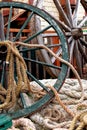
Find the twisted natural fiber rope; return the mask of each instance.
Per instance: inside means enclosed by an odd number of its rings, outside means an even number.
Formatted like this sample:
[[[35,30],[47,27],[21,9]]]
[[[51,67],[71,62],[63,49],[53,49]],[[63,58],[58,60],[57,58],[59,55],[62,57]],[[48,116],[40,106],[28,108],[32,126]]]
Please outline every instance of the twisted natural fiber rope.
[[[6,65],[8,65],[8,74],[7,81],[8,81],[7,85],[7,89],[3,88],[5,87],[0,84],[0,91],[1,89],[0,95],[0,99],[2,102],[2,104],[0,104],[0,109],[6,109],[10,108],[14,105],[16,101],[18,96],[19,96],[20,92],[28,90],[29,92],[29,83],[28,78],[26,73],[26,69],[27,69],[26,65],[22,57],[19,53],[16,47],[12,45],[14,44],[13,43],[6,41],[4,42],[0,42],[1,47],[2,46],[6,46],[7,48],[7,54],[6,61]],[[14,75],[14,71],[17,71],[15,72],[17,75],[17,79],[13,78],[15,77]],[[14,70],[14,63],[16,66],[16,70]],[[5,97],[2,96],[4,95]],[[6,100],[5,98],[6,96]]]
[[[13,126],[7,130],[21,130],[21,126],[23,130],[36,130],[35,125],[30,119],[24,118],[20,118],[18,119],[13,121]]]
[[[82,111],[81,113],[76,115],[73,120],[70,126],[69,130],[75,130],[76,125],[75,127],[75,125],[77,121],[80,121],[80,123],[76,129],[77,130],[81,130],[86,127],[84,126],[87,126],[87,109],[86,111]]]
[[[52,91],[54,92],[56,99],[60,105],[61,105],[63,109],[73,117],[74,117],[74,113],[66,107],[62,101],[61,100],[58,93],[54,87],[50,86],[48,87],[51,88]]]
[[[11,52],[9,56],[9,75],[8,76],[10,77],[8,78],[8,84],[7,85],[11,86],[9,87],[9,90],[7,90],[7,95],[9,93],[9,95],[10,97],[9,98],[11,99],[8,101],[8,104],[7,104],[6,108],[11,108],[14,104],[16,102],[16,93],[15,93],[16,90],[15,90],[15,87],[11,87],[14,86],[14,57],[13,57],[13,54]],[[10,93],[9,93],[10,92]]]

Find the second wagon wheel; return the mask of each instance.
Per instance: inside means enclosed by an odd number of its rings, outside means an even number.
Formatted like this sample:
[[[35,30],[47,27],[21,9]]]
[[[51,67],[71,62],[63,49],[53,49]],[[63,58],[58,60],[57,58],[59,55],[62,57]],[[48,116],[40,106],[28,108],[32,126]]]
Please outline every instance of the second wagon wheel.
[[[86,57],[87,49],[87,32],[86,34],[87,30],[87,1],[85,0],[67,0],[61,1],[63,0],[57,1],[58,0],[53,0],[55,4],[58,11],[59,11],[60,21],[57,21],[61,26],[66,35],[67,39],[68,39],[68,43],[70,52],[70,61],[76,68],[78,72],[82,79],[84,75],[83,73],[83,70],[84,66],[87,62],[87,55]]]
[[[29,68],[32,66],[29,66],[28,62],[33,62],[37,64],[41,64],[47,66],[52,67],[58,71],[59,73],[56,81],[54,85],[55,88],[58,92],[61,87],[66,77],[67,71],[68,66],[62,63],[60,67],[56,66],[54,66],[51,64],[47,64],[42,62],[36,61],[35,61],[29,57],[29,52],[32,50],[38,50],[38,48],[34,47],[32,49],[31,45],[28,49],[28,45],[27,47],[25,47],[27,44],[32,45],[32,40],[33,40],[38,36],[46,31],[50,29],[53,29],[58,37],[60,41],[60,44],[57,44],[57,47],[62,49],[62,53],[61,57],[65,60],[68,61],[69,57],[68,52],[67,42],[65,37],[61,29],[51,17],[43,11],[33,6],[26,4],[15,2],[0,2],[0,11],[1,9],[0,16],[2,21],[3,21],[3,17],[1,16],[4,16],[4,19],[5,29],[2,25],[1,23],[0,28],[2,32],[2,36],[0,33],[1,42],[0,40],[0,58],[2,70],[1,71],[1,76],[0,81],[1,79],[1,83],[0,85],[5,87],[2,87],[2,91],[4,88],[5,92],[4,99],[0,101],[0,107],[2,110],[6,110],[8,108],[7,106],[8,104],[11,105],[10,100],[14,99],[14,95],[17,95],[15,101],[17,101],[17,99],[22,93],[22,89],[24,89],[17,86],[20,86],[21,82],[18,82],[19,78],[20,80],[23,78],[22,75],[25,75],[24,77],[24,81],[22,82],[22,86],[26,86],[25,85],[24,83],[28,83],[25,78],[27,73],[28,78],[32,78],[32,80],[36,81],[47,93],[41,98],[30,106],[25,108],[23,108],[17,111],[8,113],[13,119],[18,118],[24,116],[30,115],[35,112],[42,108],[44,106],[52,99],[54,95],[52,91],[50,90],[45,86],[35,77],[29,72]],[[36,16],[36,15],[43,20],[44,20],[47,22],[47,26],[39,31],[34,33],[34,34],[25,36],[25,32],[26,28],[30,26],[29,24],[32,20],[32,25],[33,23],[33,17]],[[18,25],[13,23],[13,19],[18,16],[17,14],[14,18],[13,16],[14,14],[14,10],[20,13],[21,15],[21,11],[26,12],[28,13],[26,20],[23,21],[22,26],[19,22],[20,27],[19,31],[13,35],[11,33],[12,28],[16,27],[17,30]],[[27,64],[27,67],[26,74],[25,73],[23,65],[26,66]],[[5,15],[3,14],[7,13],[8,11],[8,17],[5,17]],[[17,94],[18,93],[19,92],[15,91],[19,89],[21,93]],[[22,65],[19,63],[23,62],[23,64]],[[11,96],[9,99],[9,95],[11,94]],[[20,43],[16,45],[15,43]],[[12,61],[8,63],[7,61]],[[6,105],[6,102],[10,102],[8,103]],[[20,51],[21,57],[19,54]],[[48,47],[52,47],[54,46],[50,46]],[[43,49],[41,48],[39,47],[39,49]],[[16,53],[15,51],[14,49],[16,49]],[[3,96],[2,93],[0,95]],[[10,70],[10,72],[7,71]],[[28,94],[30,93],[28,92],[27,92]],[[7,98],[8,96],[9,100]],[[11,51],[12,53],[9,52]],[[27,57],[25,56],[28,55]],[[13,70],[12,68],[13,65]],[[9,85],[8,83],[9,80]],[[1,91],[1,86],[0,89]],[[15,44],[15,48],[14,46]],[[12,55],[13,53],[13,57]],[[24,61],[25,59],[25,63]],[[7,72],[7,76],[6,74]],[[7,79],[7,83],[6,81]]]
[[[50,14],[55,21],[60,25],[63,31],[64,31],[68,42],[70,55],[70,61],[74,66],[78,72],[82,79],[84,75],[83,69],[85,65],[87,62],[87,31],[87,1],[85,0],[53,0],[54,3],[57,9],[59,14],[59,18],[56,18]],[[46,54],[47,56],[43,58],[45,59],[44,60],[48,62],[48,63],[52,62],[54,64],[56,59],[52,56],[53,57],[50,57],[47,52]],[[58,47],[58,49],[55,53],[58,55],[62,53],[61,48],[59,49]],[[69,74],[67,75],[72,77],[72,72],[71,74],[69,69],[68,73]],[[57,76],[56,73],[53,75]],[[40,45],[39,39],[38,42]],[[43,56],[43,51],[42,54]],[[50,71],[52,72],[51,69]],[[46,57],[48,56],[48,58]]]

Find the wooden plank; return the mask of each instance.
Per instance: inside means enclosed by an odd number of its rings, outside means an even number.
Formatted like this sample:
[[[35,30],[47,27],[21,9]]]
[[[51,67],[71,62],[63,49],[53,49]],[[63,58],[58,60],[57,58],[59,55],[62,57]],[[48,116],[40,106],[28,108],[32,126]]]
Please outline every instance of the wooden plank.
[[[10,32],[14,32],[12,33],[16,32],[19,32],[20,30],[21,29],[14,28],[10,28]],[[28,33],[32,32],[29,30],[31,29],[25,29],[21,32]],[[6,27],[4,30],[6,31]]]

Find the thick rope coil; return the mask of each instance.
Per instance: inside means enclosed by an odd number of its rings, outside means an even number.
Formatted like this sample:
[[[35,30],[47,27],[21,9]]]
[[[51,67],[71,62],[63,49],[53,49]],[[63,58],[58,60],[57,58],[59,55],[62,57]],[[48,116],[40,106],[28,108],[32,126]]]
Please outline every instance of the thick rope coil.
[[[21,119],[13,120],[13,126],[7,130],[21,130],[21,126],[23,130],[36,130],[35,124],[29,119],[25,118],[19,118]]]
[[[8,86],[7,90],[6,99],[4,103],[2,104],[0,104],[0,107],[1,109],[5,107],[9,104],[11,98],[12,84],[12,74],[13,70],[12,66],[13,62],[12,58],[12,54],[11,53],[9,64],[9,69],[8,82]]]
[[[25,90],[26,87],[26,90],[27,90],[27,88],[28,88],[28,91],[30,89],[29,85],[30,84],[28,79],[28,77],[27,78],[26,72],[23,64],[21,63],[21,74],[23,79],[23,85],[22,85],[22,90]],[[28,87],[27,87],[28,86]]]
[[[7,50],[6,62],[7,63],[9,63],[11,51],[10,47],[8,47]]]
[[[9,54],[11,54],[9,58],[9,64],[10,62],[9,69],[9,77],[8,86],[10,83],[10,91],[11,89],[10,96],[10,101],[7,106],[6,108],[10,108],[15,104],[16,100],[16,91],[14,85],[15,87],[14,80],[14,58],[12,53]]]
[[[5,95],[6,95],[7,92],[6,89],[3,88],[1,84],[0,85],[0,94]]]
[[[39,110],[39,114],[41,114],[43,118],[43,123],[40,122],[40,119],[37,120],[37,118],[35,117],[34,116],[33,121],[37,123],[38,124],[42,125],[42,127],[47,128],[54,130],[58,130],[62,129],[61,130],[65,129],[69,130],[70,125],[72,121],[72,116],[64,111],[64,110],[60,104],[56,99],[56,96],[55,96],[53,101],[43,109],[42,108],[41,113]],[[66,92],[68,88],[70,92],[71,91],[76,90],[75,93],[80,93],[81,95],[81,89],[79,87],[78,80],[76,79],[66,79],[65,82],[62,87],[60,91],[58,92],[59,96],[63,103],[64,103],[65,100],[65,103],[70,100],[72,100],[72,98],[67,95],[67,98],[64,92],[65,90]],[[81,104],[75,103],[67,105],[70,110],[75,113],[74,117],[76,115],[78,111],[81,112],[79,111],[87,110],[87,100],[84,99],[84,100]],[[57,79],[45,79],[41,80],[41,82],[42,83],[46,86],[53,86],[55,83]],[[37,92],[43,89],[34,81],[30,83],[31,86],[34,91],[34,92]],[[87,90],[86,87],[87,81],[82,79],[81,81],[83,86],[84,86],[85,94],[87,94]],[[56,108],[56,112],[55,114],[57,115],[54,115],[53,110],[55,110]],[[78,121],[76,125],[77,127],[78,123]],[[39,116],[38,114],[37,117],[39,118]],[[35,93],[33,95],[37,96],[35,94]],[[32,99],[32,100],[36,101],[33,99]],[[63,96],[64,98],[61,97]],[[58,119],[56,118],[59,117]],[[74,98],[75,100],[75,97]]]
[[[0,84],[0,99],[2,103],[1,105],[0,103],[0,109],[8,109],[14,106],[20,93],[24,91],[29,91],[29,83],[28,78],[26,72],[27,69],[26,64],[23,58],[19,53],[17,49],[13,44],[14,43],[10,42],[6,41],[7,42],[0,42],[0,44],[2,47],[5,46],[7,47],[6,65],[8,66],[8,76],[6,77],[7,79],[7,85],[6,87],[8,88],[3,88],[5,87]],[[14,66],[16,66],[16,69],[14,69]],[[15,78],[14,71],[16,75],[16,76]]]
[[[20,69],[20,62],[17,56],[16,59],[16,65],[17,77],[17,88],[16,91],[18,96],[20,92],[21,91],[22,83],[22,77]]]
[[[54,106],[53,108],[47,108],[46,110],[44,109],[42,114],[44,117],[45,118],[49,119],[53,121],[57,121],[60,120],[61,116],[62,118],[62,115],[58,109]]]
[[[76,114],[76,115],[73,119],[71,124],[69,130],[81,130],[86,127],[87,127],[87,110],[85,110],[83,111],[78,114]],[[76,129],[76,123],[79,122],[79,124]]]

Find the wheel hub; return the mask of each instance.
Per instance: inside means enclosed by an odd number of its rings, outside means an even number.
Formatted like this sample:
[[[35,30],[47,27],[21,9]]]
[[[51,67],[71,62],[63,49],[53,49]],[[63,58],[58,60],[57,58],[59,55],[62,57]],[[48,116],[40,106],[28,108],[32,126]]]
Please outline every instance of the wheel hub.
[[[74,39],[76,40],[82,37],[83,37],[83,32],[81,28],[73,28],[71,32]]]

